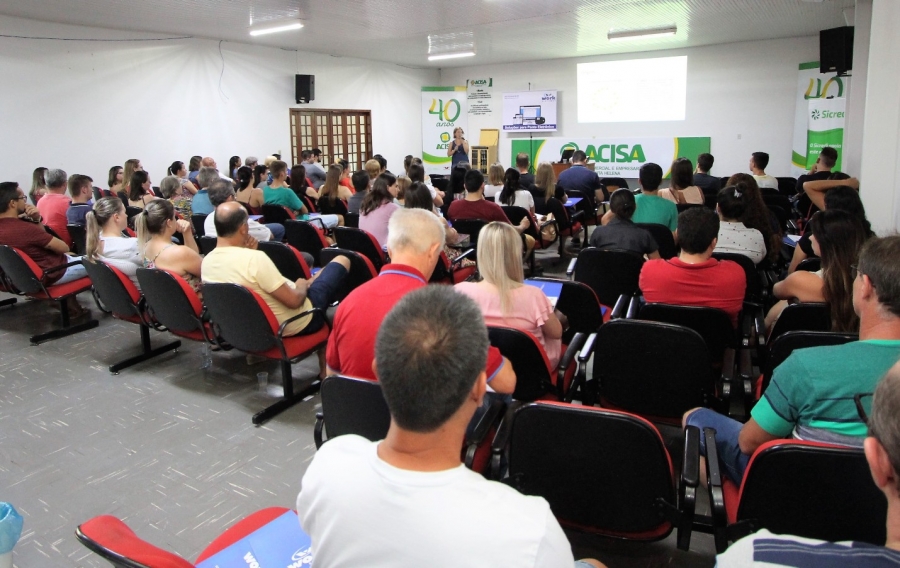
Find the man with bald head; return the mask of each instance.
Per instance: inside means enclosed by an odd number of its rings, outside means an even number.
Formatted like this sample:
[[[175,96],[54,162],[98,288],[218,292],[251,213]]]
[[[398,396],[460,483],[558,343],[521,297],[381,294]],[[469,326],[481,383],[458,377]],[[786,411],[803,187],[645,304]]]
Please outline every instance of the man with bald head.
[[[233,179],[226,175],[222,175],[218,170],[216,162],[212,157],[204,157],[201,161],[201,167],[207,167],[215,169],[218,174],[218,177],[226,180],[233,183]]]
[[[284,277],[265,253],[248,247],[256,241],[249,236],[248,214],[240,203],[229,201],[218,206],[213,214],[217,235],[217,247],[203,259],[201,274],[204,283],[234,283],[245,287],[260,295],[281,323],[301,313],[317,308],[321,310],[290,323],[285,330],[285,335],[306,335],[318,331],[325,323],[323,312],[332,304],[350,266],[349,258],[339,255],[311,279],[300,278],[294,283]],[[324,356],[320,353],[321,375],[324,378]]]

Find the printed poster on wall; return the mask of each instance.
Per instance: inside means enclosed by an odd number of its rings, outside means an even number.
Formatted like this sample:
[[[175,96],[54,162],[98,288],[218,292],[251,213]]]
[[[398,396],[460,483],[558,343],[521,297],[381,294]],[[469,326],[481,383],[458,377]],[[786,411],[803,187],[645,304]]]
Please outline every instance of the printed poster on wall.
[[[557,90],[536,90],[534,91],[503,93],[502,116],[502,130],[507,131],[557,131]]]
[[[795,108],[795,115],[791,167],[791,175],[797,177],[805,172],[808,168],[809,159],[808,155],[808,134],[809,122],[808,113],[811,112],[808,101],[816,99],[843,98],[847,96],[849,85],[849,77],[837,77],[835,73],[823,74],[819,72],[819,61],[799,64],[799,70]],[[817,155],[812,160],[813,164]]]
[[[809,99],[807,117],[808,121],[806,170],[815,163],[822,148],[829,146],[837,150],[838,158],[833,168],[836,172],[841,170],[845,114],[845,98]]]
[[[480,78],[476,79],[467,79],[467,86],[468,114],[474,116],[489,116],[493,114],[492,103],[492,93],[493,89],[492,82],[492,78]]]
[[[665,177],[669,178],[672,162],[679,157],[686,157],[695,163],[699,153],[710,152],[710,137],[690,137],[590,138],[573,139],[562,137],[552,137],[541,139],[512,139],[510,163],[514,163],[516,154],[523,152],[530,155],[532,164],[538,164],[542,162],[559,162],[563,150],[570,149],[585,151],[589,162],[594,162],[594,170],[602,177],[614,177],[637,178],[640,167],[646,163],[651,162],[660,165],[665,173]]]
[[[451,167],[451,157],[446,154],[453,136],[453,132],[456,127],[462,127],[465,132],[467,113],[467,88],[463,86],[452,87],[422,87],[422,132],[423,140],[422,157],[426,174],[448,175]]]

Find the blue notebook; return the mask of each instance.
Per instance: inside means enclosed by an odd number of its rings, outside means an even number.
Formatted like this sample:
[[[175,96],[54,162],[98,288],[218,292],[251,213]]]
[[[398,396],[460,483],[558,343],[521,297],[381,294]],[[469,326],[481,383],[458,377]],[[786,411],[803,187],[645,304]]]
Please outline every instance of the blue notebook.
[[[564,205],[569,208],[573,207],[583,199],[584,198],[577,197],[575,198],[569,197]]]
[[[287,512],[197,565],[197,568],[246,568],[251,565],[260,568],[301,568],[310,566],[312,561],[311,539],[301,528],[295,510]]]

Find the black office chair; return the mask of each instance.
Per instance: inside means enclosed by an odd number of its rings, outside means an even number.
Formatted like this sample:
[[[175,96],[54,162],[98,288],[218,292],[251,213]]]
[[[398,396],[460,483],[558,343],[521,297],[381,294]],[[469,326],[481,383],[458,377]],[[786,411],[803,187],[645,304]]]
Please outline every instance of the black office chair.
[[[797,178],[791,177],[776,177],[779,192],[788,197],[794,196],[798,191],[796,187]],[[799,191],[803,191],[801,187]]]
[[[782,311],[768,336],[767,341],[770,344],[781,335],[789,331],[799,330],[806,331],[831,331],[831,319],[830,306],[826,303],[803,302],[790,304]]]
[[[796,330],[786,332],[777,337],[768,347],[769,355],[763,369],[762,381],[755,398],[758,399],[768,386],[776,368],[787,359],[794,350],[812,347],[841,345],[859,339],[858,334],[841,333],[824,331],[810,331]]]
[[[816,272],[821,270],[821,258],[817,257],[809,257],[800,262],[795,270],[800,271]]]
[[[347,434],[356,434],[373,441],[384,440],[390,425],[390,414],[379,383],[365,379],[333,375],[323,380],[320,390],[322,409],[316,415],[314,431],[314,439],[317,450],[326,440]],[[327,433],[327,438],[323,436],[323,432]]]
[[[285,242],[297,249],[312,255],[318,267],[322,249],[327,248],[331,245],[326,238],[323,230],[315,224],[307,221],[297,220],[289,220],[284,222],[285,232]]]
[[[667,260],[678,255],[678,250],[671,230],[666,226],[659,224],[636,223],[636,226],[640,227],[650,232],[657,244],[660,257]]]
[[[574,346],[562,353],[557,368],[552,368],[545,351],[533,335],[517,329],[495,326],[488,326],[488,333],[491,344],[499,350],[511,363],[516,373],[516,385],[513,398],[520,401],[532,401],[541,399],[554,400],[562,400],[568,395],[574,379],[576,367],[572,362],[579,346]]]
[[[376,271],[379,272],[386,262],[386,255],[376,238],[371,234],[364,230],[350,227],[335,227],[334,234],[337,246],[341,248],[355,251],[367,257],[371,262]]]
[[[194,235],[199,238],[205,236],[205,221],[208,215],[206,214],[191,214],[191,221],[194,231]]]
[[[209,236],[202,236],[197,239],[198,248],[201,255],[205,255],[209,253],[216,248],[217,244],[217,238]]]
[[[639,276],[645,260],[639,255],[630,251],[614,250],[601,250],[594,247],[589,247],[582,250],[574,261],[574,267],[570,266],[575,281],[585,283],[593,289],[602,305],[612,308],[621,295],[632,295],[638,291]]]
[[[486,221],[479,219],[457,219],[452,221],[452,226],[460,235],[469,235],[469,248],[473,249],[477,248],[477,241],[481,230],[487,223]]]
[[[311,276],[310,270],[302,256],[298,250],[291,246],[277,241],[264,241],[258,243],[258,249],[266,254],[273,262],[281,274],[286,278],[294,282],[301,278],[308,280]]]
[[[340,302],[351,292],[359,286],[378,276],[378,272],[367,257],[355,251],[334,247],[324,248],[320,253],[320,260],[321,266],[325,266],[329,262],[339,255],[343,255],[350,259],[350,270],[336,295],[335,300]]]
[[[76,255],[81,256],[85,255],[86,247],[86,229],[85,225],[69,224],[67,226],[67,230],[74,244],[73,251]]]
[[[270,204],[264,204],[261,208],[261,210],[265,223],[277,223],[284,224],[287,220],[291,220],[296,218],[293,212],[286,207],[280,205]]]

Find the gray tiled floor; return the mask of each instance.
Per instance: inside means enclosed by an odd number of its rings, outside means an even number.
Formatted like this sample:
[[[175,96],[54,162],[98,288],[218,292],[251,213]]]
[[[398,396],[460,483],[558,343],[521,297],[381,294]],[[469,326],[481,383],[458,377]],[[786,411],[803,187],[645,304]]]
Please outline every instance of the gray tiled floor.
[[[293,507],[303,472],[314,453],[312,434],[318,397],[297,405],[261,427],[253,427],[249,417],[269,403],[256,392],[256,372],[266,369],[277,384],[281,375],[275,362],[249,366],[238,352],[214,353],[212,370],[200,371],[200,345],[186,340],[181,349],[112,376],[105,367],[140,350],[137,326],[101,315],[87,294],[79,298],[102,321],[97,329],[32,347],[27,336],[45,328],[55,312],[45,303],[20,300],[15,306],[0,308],[0,501],[11,501],[25,518],[25,529],[13,556],[17,567],[106,566],[73,537],[77,524],[105,512],[123,518],[141,537],[192,560],[226,527],[257,509],[269,506]],[[711,538],[695,534],[692,553],[675,551],[674,536],[655,544],[612,543],[573,533],[571,537],[576,554],[600,557],[611,566],[712,566],[713,558]],[[314,359],[293,366],[296,381],[306,380],[317,372]],[[170,335],[151,332],[154,345],[173,340]],[[562,268],[547,265],[548,275]]]

